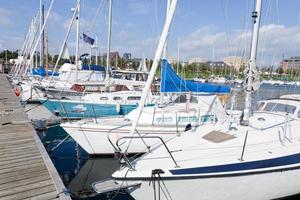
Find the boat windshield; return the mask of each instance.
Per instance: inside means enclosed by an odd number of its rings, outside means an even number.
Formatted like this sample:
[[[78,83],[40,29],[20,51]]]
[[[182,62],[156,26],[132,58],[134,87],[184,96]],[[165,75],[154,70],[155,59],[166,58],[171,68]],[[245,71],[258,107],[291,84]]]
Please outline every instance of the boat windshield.
[[[178,96],[174,101],[174,103],[186,103],[187,101],[187,95],[186,94],[182,94]],[[198,103],[198,101],[196,97],[192,96],[191,95],[190,102],[193,103]]]
[[[264,108],[264,111],[273,112],[280,112],[293,114],[295,111],[296,110],[296,106],[280,103],[274,103],[270,102],[269,104],[268,102]]]

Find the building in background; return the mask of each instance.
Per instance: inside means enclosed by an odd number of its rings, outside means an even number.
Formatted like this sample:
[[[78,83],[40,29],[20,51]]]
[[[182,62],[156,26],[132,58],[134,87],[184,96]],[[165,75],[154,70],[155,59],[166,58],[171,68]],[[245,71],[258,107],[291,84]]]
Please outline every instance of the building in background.
[[[203,64],[207,63],[207,59],[203,58],[191,58],[188,60],[188,64]]]
[[[124,59],[129,60],[133,57],[132,56],[131,53],[124,53],[123,56]]]
[[[221,61],[208,61],[207,63],[208,67],[217,68],[222,68],[227,66],[227,64],[225,62]]]
[[[241,67],[245,67],[247,64],[247,60],[242,57],[234,56],[227,56],[229,57],[224,57],[224,60],[223,61],[227,66],[234,67],[235,70],[238,71],[239,71]]]
[[[281,68],[284,70],[282,71],[286,71],[287,69],[296,68],[300,68],[300,56],[293,56],[295,57],[291,57],[287,59],[283,59],[280,64]]]

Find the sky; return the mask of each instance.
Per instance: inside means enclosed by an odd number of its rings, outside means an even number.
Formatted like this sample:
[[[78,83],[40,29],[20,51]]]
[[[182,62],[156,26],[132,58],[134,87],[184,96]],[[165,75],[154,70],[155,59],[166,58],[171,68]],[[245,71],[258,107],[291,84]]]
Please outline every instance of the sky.
[[[255,0],[179,0],[177,5],[168,43],[168,58],[173,59],[187,60],[196,57],[220,62],[226,56],[238,56],[249,57],[250,42],[252,25],[251,14],[255,4]],[[134,57],[143,58],[153,58],[165,20],[167,0],[113,0],[112,50],[118,51],[122,54],[128,52]],[[263,0],[262,15],[258,51],[258,62],[260,66],[271,65],[278,65],[282,57],[300,56],[300,0]],[[31,21],[39,9],[39,0],[0,0],[0,50],[8,49],[13,50],[20,49],[27,33]],[[80,32],[94,37],[98,36],[98,44],[102,53],[106,51],[107,41],[108,0],[81,0],[81,23]],[[47,25],[47,29],[49,41],[49,53],[58,54],[72,16],[71,8],[76,6],[76,0],[55,0]],[[68,47],[71,54],[75,53],[75,26],[73,26],[71,34],[68,40]],[[89,52],[89,46],[81,41],[80,48],[81,53]],[[47,12],[51,0],[43,0]]]

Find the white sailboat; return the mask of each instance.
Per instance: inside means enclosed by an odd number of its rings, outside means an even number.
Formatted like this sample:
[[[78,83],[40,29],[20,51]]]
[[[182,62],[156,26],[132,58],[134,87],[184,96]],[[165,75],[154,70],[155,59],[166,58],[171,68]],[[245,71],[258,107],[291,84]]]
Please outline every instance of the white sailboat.
[[[18,77],[21,72],[26,76],[26,80],[24,77],[16,82],[18,85],[17,89],[21,92],[22,101],[35,101],[40,99],[44,100],[46,97],[52,99],[73,99],[79,100],[84,94],[92,92],[111,92],[120,91],[117,89],[124,85],[127,90],[133,90],[133,88],[143,88],[145,81],[131,79],[129,80],[125,79],[129,76],[142,76],[146,77],[148,72],[144,71],[128,71],[124,70],[120,72],[112,71],[109,66],[105,68],[102,66],[84,66],[80,60],[79,51],[79,43],[80,33],[79,29],[80,25],[80,7],[81,1],[77,0],[71,20],[62,45],[60,51],[58,58],[54,67],[52,75],[48,76],[43,76],[49,74],[42,67],[34,69],[34,71],[44,72],[36,75],[31,74],[27,62],[24,70],[18,70],[19,66],[14,66],[15,73],[11,75]],[[75,64],[65,63],[59,68],[58,72],[56,72],[59,62],[62,58],[70,60],[70,57],[68,52],[67,43],[72,27],[76,20],[76,55]],[[37,46],[40,37],[36,40],[36,30],[32,30],[30,29],[32,40],[26,40],[26,46]],[[110,48],[111,22],[108,27],[109,31],[109,40],[108,49]],[[122,74],[122,76],[118,78],[114,77],[115,73]],[[112,18],[110,11],[109,21]],[[24,55],[30,54],[31,56],[32,49],[30,49],[31,52]],[[47,18],[43,24],[46,24],[48,17]],[[110,78],[109,76],[110,71],[112,75]],[[110,50],[108,50],[108,57],[110,53]],[[110,4],[110,10],[113,7]],[[37,22],[34,23],[36,27]],[[43,32],[44,28],[40,31]],[[54,76],[55,73],[58,76]]]
[[[137,108],[123,117],[109,117],[98,119],[83,120],[75,122],[69,122],[60,124],[72,138],[84,149],[91,155],[100,154],[112,154],[120,152],[133,153],[141,153],[146,152],[158,145],[157,139],[148,140],[147,142],[143,141],[142,137],[159,137],[165,140],[171,137],[177,136],[188,130],[203,124],[223,119],[227,117],[226,112],[220,100],[216,94],[222,94],[231,92],[228,87],[220,86],[215,86],[207,84],[201,84],[183,79],[177,75],[165,58],[166,58],[166,45],[165,43],[162,63],[160,93],[161,93],[159,104],[153,107],[147,107],[143,109],[142,114]],[[116,147],[116,142],[122,137],[128,137],[132,135],[131,130],[131,125],[135,120],[140,115],[140,122],[136,127],[135,134],[140,136],[142,140],[124,140],[121,146]],[[164,104],[163,101],[169,101],[163,98],[166,92],[174,94],[177,99],[171,100],[171,103]],[[146,71],[146,67],[139,66],[140,70]],[[167,20],[169,10],[167,5]],[[197,92],[197,95],[191,94],[193,92]],[[148,99],[150,95],[146,94]],[[148,102],[144,99],[143,102]]]
[[[251,54],[246,80],[247,95],[243,119],[226,120],[200,126],[196,130],[187,132],[180,137],[175,137],[154,150],[133,161],[125,160],[128,165],[120,169],[112,175],[113,180],[98,182],[93,185],[94,189],[100,193],[122,188],[127,190],[135,199],[223,199],[276,199],[300,193],[300,149],[300,137],[298,129],[300,125],[299,115],[300,111],[300,102],[294,99],[283,98],[266,100],[259,111],[251,113],[251,94],[256,88],[256,57],[262,0],[256,0],[256,10],[252,14],[254,22],[252,39]],[[176,4],[176,0],[171,1]]]
[[[141,121],[137,127],[136,135],[145,136],[158,136],[165,140],[166,139],[174,136],[178,136],[188,130],[207,123],[211,123],[214,121],[226,119],[227,115],[223,106],[217,95],[193,95],[189,94],[180,94],[176,96],[175,103],[170,103],[164,106],[157,106],[145,107],[140,118]],[[135,109],[125,116],[119,117],[110,117],[95,119],[84,119],[79,121],[62,123],[61,126],[83,149],[91,155],[100,154],[113,154],[120,151],[116,144],[117,140],[123,137],[130,136],[131,123],[133,122],[137,114],[137,110]],[[146,141],[146,144],[140,141],[130,141],[131,143],[130,147],[125,151],[128,153],[138,153],[145,152],[157,145],[157,139],[150,141]],[[129,141],[124,141],[120,148],[124,151],[127,146]]]

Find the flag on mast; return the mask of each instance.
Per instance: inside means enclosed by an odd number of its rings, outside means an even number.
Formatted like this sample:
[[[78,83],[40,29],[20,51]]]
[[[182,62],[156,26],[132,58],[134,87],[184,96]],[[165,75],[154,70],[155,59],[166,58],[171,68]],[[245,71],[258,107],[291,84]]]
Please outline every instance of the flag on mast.
[[[89,45],[94,45],[95,39],[94,39],[90,37],[84,33],[83,34],[83,38],[84,42],[91,44]]]

